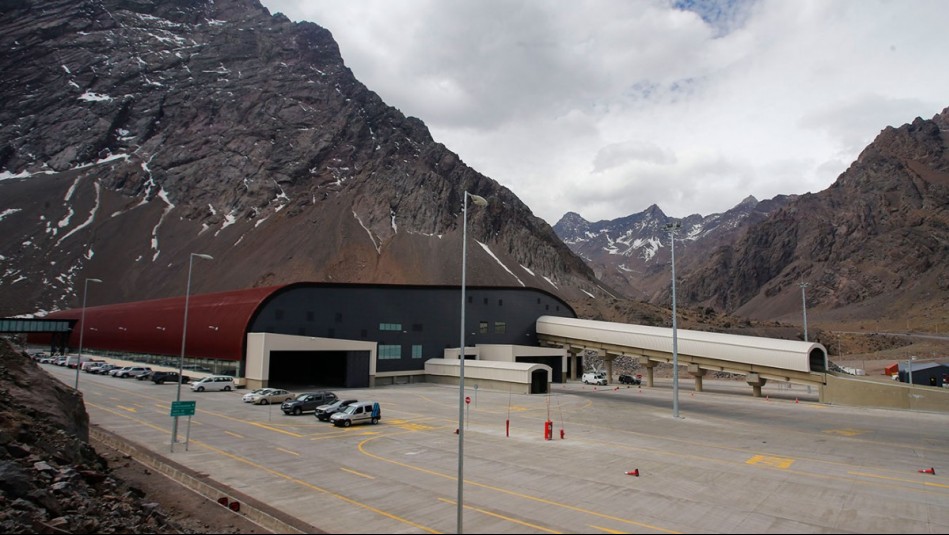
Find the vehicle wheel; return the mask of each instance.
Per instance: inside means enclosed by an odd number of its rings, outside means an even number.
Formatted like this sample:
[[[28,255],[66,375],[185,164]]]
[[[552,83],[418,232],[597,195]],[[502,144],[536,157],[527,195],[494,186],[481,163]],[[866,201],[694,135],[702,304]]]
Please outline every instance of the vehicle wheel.
[[[298,415],[302,414],[302,409],[298,407],[297,407],[293,409],[293,413],[294,415]]]
[[[203,386],[199,386],[197,389],[198,392],[203,392],[205,390]]]
[[[372,425],[376,425],[378,423],[379,419],[376,417],[372,417],[371,422]]]
[[[266,399],[261,399],[260,402],[260,404],[264,405],[268,405],[269,403],[270,402]]]
[[[349,420],[343,420],[343,427],[350,427],[351,425],[351,421]]]
[[[230,386],[225,386],[224,389],[224,391],[229,391],[231,390]]]

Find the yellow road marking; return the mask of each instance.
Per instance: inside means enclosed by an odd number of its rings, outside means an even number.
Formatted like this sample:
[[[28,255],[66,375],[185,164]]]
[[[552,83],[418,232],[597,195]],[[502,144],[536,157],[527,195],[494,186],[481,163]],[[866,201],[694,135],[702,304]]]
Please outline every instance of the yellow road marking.
[[[590,525],[589,527],[608,533],[615,534],[622,534],[627,532],[616,530],[594,525]]]
[[[129,412],[136,413],[137,411],[137,409],[132,407],[127,407],[120,405],[116,405],[117,407],[121,409]]]
[[[473,506],[465,505],[464,508],[479,512],[483,514],[504,520],[534,529],[551,533],[559,534],[563,532],[550,529],[534,524],[523,521]],[[439,500],[450,504],[456,504],[456,501],[443,498],[439,498]]]
[[[888,480],[906,483],[919,484],[926,486],[941,488],[949,488],[949,485],[938,483],[924,482],[920,483],[919,481],[902,478],[897,478],[862,472],[856,472],[852,471],[847,474],[852,475]]]
[[[249,425],[256,426],[265,429],[281,433],[298,438],[302,438],[305,436],[300,434],[287,431],[268,425],[256,422],[245,422]]]
[[[746,464],[752,465],[757,464],[763,464],[772,467],[782,469],[789,469],[794,462],[794,459],[759,455],[755,455],[746,461]]]
[[[285,448],[276,447],[277,450],[296,456],[300,456],[300,454],[296,452],[284,449]]]
[[[866,431],[857,429],[849,428],[842,429],[836,429],[824,430],[823,433],[850,437],[857,436],[866,433]]]
[[[369,479],[375,479],[375,477],[365,474],[349,469],[342,467],[340,467],[341,470],[362,477]]]
[[[224,432],[229,435],[233,436],[233,437],[242,439],[246,437],[243,436],[226,430]]]

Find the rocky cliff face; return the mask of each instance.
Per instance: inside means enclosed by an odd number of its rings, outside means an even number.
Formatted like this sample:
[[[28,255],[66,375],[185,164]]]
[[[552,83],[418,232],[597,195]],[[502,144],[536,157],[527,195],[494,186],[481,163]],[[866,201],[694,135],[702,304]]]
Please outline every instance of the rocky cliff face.
[[[432,139],[424,123],[389,106],[352,76],[328,30],[270,14],[255,0],[49,0],[0,2],[0,72],[6,82],[0,86],[0,276],[0,315],[79,306],[85,278],[103,279],[90,294],[89,305],[179,295],[185,292],[190,252],[213,255],[214,262],[195,266],[192,292],[208,292],[303,280],[437,284],[459,284],[461,275],[462,203],[465,190],[489,199],[488,208],[472,208],[468,220],[468,284],[529,285],[572,299],[604,294],[593,273],[513,193],[465,165],[454,153]]]
[[[802,303],[801,281],[805,283],[807,306],[820,309],[824,319],[847,320],[879,319],[904,327],[945,331],[949,306],[949,167],[949,108],[929,120],[919,119],[898,128],[887,127],[829,189],[795,199],[749,231],[732,245],[719,249],[708,262],[683,277],[681,293],[688,302],[706,304],[749,317],[772,318],[800,316]]]

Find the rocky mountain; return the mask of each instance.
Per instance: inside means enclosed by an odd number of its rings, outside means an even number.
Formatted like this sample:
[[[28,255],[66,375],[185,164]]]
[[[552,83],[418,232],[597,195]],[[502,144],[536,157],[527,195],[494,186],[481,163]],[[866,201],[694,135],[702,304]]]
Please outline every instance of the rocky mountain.
[[[803,304],[823,322],[862,328],[944,333],[949,326],[949,107],[929,120],[918,118],[902,127],[886,127],[829,189],[817,193],[771,199],[760,203],[750,197],[726,213],[705,217],[694,215],[682,220],[676,239],[677,302],[681,305],[713,310],[749,319],[801,322]],[[641,213],[612,221],[589,223],[576,214],[567,214],[554,228],[572,249],[581,255],[603,280],[619,290],[665,306],[671,302],[668,218],[655,205]]]
[[[750,229],[734,243],[719,249],[699,267],[682,276],[681,294],[689,303],[709,305],[750,318],[781,318],[801,314],[801,282],[806,283],[807,306],[817,308],[826,320],[875,322],[913,329],[944,333],[949,325],[949,165],[949,107],[929,120],[918,118],[911,123],[884,129],[832,186],[822,192],[799,196]]]
[[[669,225],[676,224],[677,270],[688,272],[719,247],[734,243],[751,227],[767,219],[769,215],[793,200],[794,196],[780,196],[762,202],[750,196],[725,213],[704,216],[694,214],[682,219],[669,218],[654,204],[642,212],[613,220],[589,222],[573,211],[566,214],[552,228],[570,249],[582,257],[602,281],[627,297],[657,302],[669,294],[671,254]]]
[[[294,23],[282,15],[272,15],[255,0],[7,0],[0,3],[0,77],[0,287],[0,316],[81,305],[84,279],[102,279],[90,292],[88,305],[179,295],[185,293],[190,253],[211,254],[213,262],[195,261],[191,291],[202,293],[304,280],[458,285],[461,277],[462,207],[465,191],[488,198],[487,208],[472,207],[468,219],[468,284],[527,285],[551,291],[568,300],[608,295],[591,270],[509,190],[465,165],[454,152],[434,140],[421,120],[403,115],[354,78],[330,32],[312,23]]]

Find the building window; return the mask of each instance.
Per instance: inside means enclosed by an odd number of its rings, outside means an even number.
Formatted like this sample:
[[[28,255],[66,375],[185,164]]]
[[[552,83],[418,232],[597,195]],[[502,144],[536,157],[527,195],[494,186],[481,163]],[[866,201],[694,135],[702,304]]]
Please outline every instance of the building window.
[[[494,332],[497,334],[505,334],[506,332],[506,322],[495,322],[494,327]]]
[[[412,325],[412,331],[415,332],[422,332],[423,330],[423,324],[419,323],[417,323]]]
[[[488,334],[488,322],[484,321],[479,322],[479,330],[480,334]]]
[[[401,359],[401,345],[378,345],[378,359],[383,360]]]
[[[420,345],[412,345],[412,358],[415,359],[421,359],[422,357],[422,346]]]
[[[387,331],[402,332],[402,325],[399,323],[379,323],[379,331]]]

